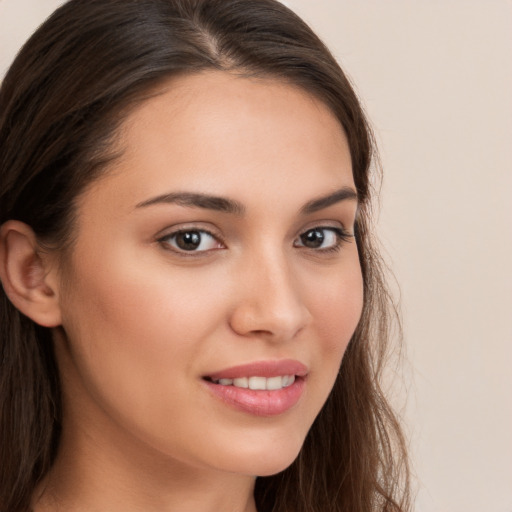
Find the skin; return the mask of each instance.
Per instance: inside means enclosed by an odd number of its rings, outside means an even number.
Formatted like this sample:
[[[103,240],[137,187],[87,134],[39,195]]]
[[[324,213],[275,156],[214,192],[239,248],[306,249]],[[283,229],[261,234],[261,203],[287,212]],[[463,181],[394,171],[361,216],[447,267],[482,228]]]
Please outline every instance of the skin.
[[[49,265],[46,275],[54,293],[61,325],[55,328],[55,343],[64,396],[64,430],[57,461],[35,500],[34,510],[115,511],[256,511],[252,494],[256,475],[271,475],[284,469],[295,459],[310,427],[332,388],[346,347],[361,315],[363,291],[355,239],[337,240],[333,228],[352,234],[358,201],[348,198],[309,214],[300,213],[305,204],[343,188],[354,189],[348,144],[338,121],[322,103],[297,88],[276,81],[242,78],[218,71],[173,79],[163,90],[133,111],[121,127],[119,141],[123,154],[106,174],[80,196],[72,250]],[[207,391],[202,377],[225,368],[245,363],[294,358],[309,368],[304,392],[297,404],[283,414],[270,417],[255,416],[228,406]],[[245,211],[243,215],[164,202],[139,206],[157,196],[182,191],[220,196],[239,202]],[[202,251],[180,251],[171,235],[177,229],[204,230]],[[327,249],[304,247],[301,234],[323,226]]]

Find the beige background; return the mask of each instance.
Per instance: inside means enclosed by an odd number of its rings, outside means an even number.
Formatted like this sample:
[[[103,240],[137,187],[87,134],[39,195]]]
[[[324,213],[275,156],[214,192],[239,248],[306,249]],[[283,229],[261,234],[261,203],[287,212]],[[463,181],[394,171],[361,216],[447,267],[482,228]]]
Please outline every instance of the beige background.
[[[405,412],[418,488],[417,512],[512,512],[512,206],[512,1],[508,0],[316,0],[290,0],[285,2],[306,18],[330,46],[356,84],[376,129],[385,167],[385,182],[382,197],[381,234],[401,289],[409,364],[405,370],[408,404]],[[58,0],[0,0],[0,77],[22,42],[57,4]]]

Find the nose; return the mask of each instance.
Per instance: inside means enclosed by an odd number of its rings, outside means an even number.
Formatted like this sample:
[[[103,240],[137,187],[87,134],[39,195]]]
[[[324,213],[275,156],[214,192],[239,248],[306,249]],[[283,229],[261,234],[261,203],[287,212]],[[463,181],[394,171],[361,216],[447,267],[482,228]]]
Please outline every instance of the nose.
[[[250,262],[245,262],[244,268],[238,275],[236,302],[230,317],[231,328],[238,334],[244,336],[256,336],[279,342],[290,340],[296,337],[311,320],[311,314],[303,300],[298,279],[284,258],[268,257],[254,259]]]

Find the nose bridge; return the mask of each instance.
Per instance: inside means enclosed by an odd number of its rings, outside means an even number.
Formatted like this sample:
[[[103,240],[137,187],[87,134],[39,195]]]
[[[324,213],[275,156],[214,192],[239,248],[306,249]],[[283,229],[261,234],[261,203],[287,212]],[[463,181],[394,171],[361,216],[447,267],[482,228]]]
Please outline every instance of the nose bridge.
[[[299,283],[291,261],[282,248],[270,247],[265,247],[253,253],[242,261],[239,282],[241,292],[232,319],[233,328],[237,331],[244,334],[263,334],[279,340],[291,339],[308,323],[309,313],[305,304],[302,299]]]

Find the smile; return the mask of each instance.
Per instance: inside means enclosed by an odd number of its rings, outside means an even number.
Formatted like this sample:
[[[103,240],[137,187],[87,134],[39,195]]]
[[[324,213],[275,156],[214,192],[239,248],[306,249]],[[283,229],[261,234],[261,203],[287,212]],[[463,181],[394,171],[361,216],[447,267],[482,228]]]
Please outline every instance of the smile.
[[[253,390],[279,390],[292,385],[295,381],[295,375],[285,375],[281,376],[277,376],[267,378],[258,376],[244,377],[232,379],[228,378],[222,378],[217,380],[213,380],[212,382],[224,386],[232,386],[240,388],[245,388]]]
[[[278,416],[293,408],[301,399],[306,385],[308,369],[305,365],[295,360],[272,360],[256,362],[224,369],[204,377],[203,381],[210,393],[223,404],[240,412],[257,416]]]

